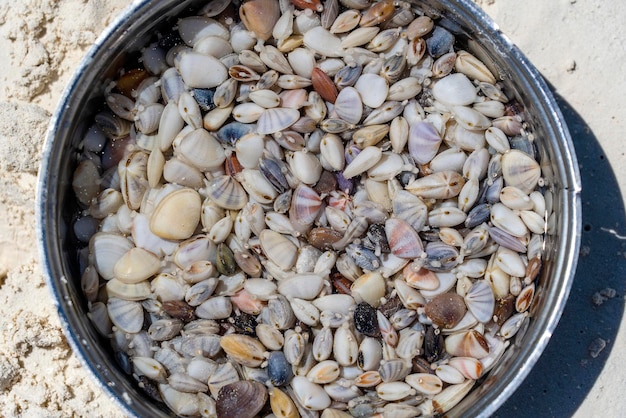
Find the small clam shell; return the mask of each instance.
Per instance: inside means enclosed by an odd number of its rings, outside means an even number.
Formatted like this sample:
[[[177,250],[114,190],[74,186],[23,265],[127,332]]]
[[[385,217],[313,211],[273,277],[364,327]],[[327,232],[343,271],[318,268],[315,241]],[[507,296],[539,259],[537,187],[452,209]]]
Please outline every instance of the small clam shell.
[[[287,160],[292,172],[302,183],[310,185],[317,183],[320,178],[322,171],[322,167],[318,158],[312,153],[305,151],[297,151],[288,156]]]
[[[432,298],[425,306],[425,314],[436,324],[442,328],[451,328],[460,322],[467,310],[465,303],[462,297],[453,293],[443,293]]]
[[[125,283],[132,284],[138,283],[144,281],[158,272],[160,267],[160,259],[150,252],[141,248],[134,247],[127,252],[114,264],[113,273],[115,278]]]
[[[385,102],[379,107],[375,109],[367,116],[363,122],[364,125],[370,125],[386,123],[390,121],[402,113],[404,107],[401,102],[390,101],[389,102]]]
[[[319,294],[323,287],[323,278],[319,275],[307,273],[303,273],[301,274],[297,274],[290,278],[281,281],[278,287],[278,292],[288,298],[298,298],[306,300],[313,300]]]
[[[465,357],[471,357],[477,359],[483,358],[489,354],[489,348],[484,336],[476,330],[471,330],[449,335],[445,340],[445,348],[447,352],[454,356]]]
[[[417,289],[434,290],[438,288],[439,284],[439,280],[436,274],[429,270],[422,268],[417,269],[412,264],[408,264],[403,270],[404,278],[408,285]]]
[[[114,268],[117,263],[127,252],[133,248],[133,244],[127,239],[121,235],[110,233],[98,232],[92,236],[89,247],[90,253],[94,255],[93,263],[96,270],[103,279],[109,280],[115,277]]]
[[[465,295],[464,299],[468,309],[479,322],[486,323],[492,319],[495,303],[495,298],[491,286],[484,280],[477,280],[467,292]]]
[[[242,5],[239,9],[239,15],[246,28],[254,33],[258,39],[266,41],[271,37],[275,25],[278,21],[280,17],[280,13],[279,2],[272,0],[251,0]]]
[[[296,406],[290,396],[278,388],[275,387],[269,390],[270,408],[271,406],[272,411],[277,418],[296,418],[301,417]]]
[[[259,236],[261,248],[266,256],[273,262],[285,271],[294,266],[297,258],[297,248],[291,241],[279,233],[269,230],[263,230]]]
[[[271,45],[265,45],[261,51],[259,55],[264,64],[282,74],[289,75],[294,73],[287,59],[277,48]]]
[[[429,122],[425,121],[421,121],[410,125],[408,144],[409,151],[414,160],[419,164],[425,164],[431,161],[435,155],[436,155],[442,140],[434,126]]]
[[[223,148],[216,138],[210,133],[204,129],[200,128],[192,131],[183,137],[176,147],[176,153],[185,161],[202,171],[214,169],[221,166],[224,162],[226,157]]]
[[[377,27],[362,27],[356,29],[345,36],[341,41],[341,46],[346,49],[356,47],[367,44],[369,42],[379,33],[380,29]]]
[[[417,233],[408,223],[401,219],[397,218],[390,218],[385,223],[385,231],[388,243],[392,253],[398,257],[411,259],[418,258],[423,252],[423,245]]]
[[[338,91],[336,86],[333,81],[323,70],[318,67],[314,67],[311,73],[311,82],[314,90],[325,100],[331,103],[335,103],[338,96]]]
[[[310,187],[301,183],[294,191],[292,195],[292,200],[291,207],[289,211],[289,216],[295,227],[305,227],[312,224],[317,217],[321,209],[322,203],[320,196]]]
[[[284,339],[283,335],[279,330],[272,326],[265,324],[261,323],[256,326],[256,334],[262,344],[270,350],[281,350],[284,343]]]
[[[219,390],[216,402],[216,411],[218,417],[228,417],[235,416],[243,418],[252,418],[258,414],[264,407],[268,396],[267,390],[263,384],[257,382],[247,381],[239,381],[223,385]]]
[[[354,87],[359,93],[363,104],[371,108],[376,109],[383,105],[388,95],[389,87],[387,81],[381,76],[374,74],[363,74],[356,83]]]
[[[201,304],[196,308],[196,315],[201,318],[206,319],[224,319],[230,316],[232,312],[232,304],[229,298],[224,296],[216,296],[207,300]]]
[[[354,142],[359,148],[363,148],[375,145],[379,143],[389,132],[389,126],[385,124],[379,125],[371,125],[361,128],[354,132],[352,138]]]
[[[453,227],[462,224],[466,218],[466,214],[461,209],[454,207],[449,207],[443,206],[434,209],[430,211],[428,218],[429,225],[433,227]]]
[[[360,122],[362,115],[363,106],[360,95],[356,89],[352,87],[345,87],[336,97],[334,110],[340,118],[351,124],[356,124]]]
[[[259,118],[257,126],[257,133],[264,135],[279,132],[294,124],[300,117],[299,111],[295,109],[283,108],[271,108],[263,111]]]
[[[327,57],[338,57],[342,56],[343,50],[341,43],[341,39],[333,34],[329,31],[320,26],[316,26],[304,33],[304,40],[303,38],[304,45],[321,55]]]
[[[348,179],[358,175],[372,168],[382,157],[382,150],[379,148],[374,146],[370,146],[363,149],[351,163],[347,165],[343,172],[343,176]]]
[[[183,188],[173,192],[162,199],[156,207],[150,219],[150,228],[153,233],[162,238],[167,239],[184,239],[188,238],[192,235],[200,221],[201,200],[199,194],[193,189]]]
[[[305,78],[311,79],[313,70],[316,64],[315,56],[313,52],[307,49],[303,48],[296,48],[288,54],[287,58],[290,65],[294,72],[298,75]]]
[[[380,303],[380,299],[385,295],[386,289],[385,280],[379,272],[371,272],[361,275],[358,279],[354,281],[350,288],[352,296],[357,303],[366,302],[371,306],[378,307]]]
[[[311,382],[304,376],[295,376],[292,381],[292,386],[294,394],[301,405],[308,410],[317,411],[323,410],[329,407],[331,403],[331,399],[321,386],[315,383]]]
[[[357,338],[346,323],[338,328],[335,332],[333,344],[333,352],[337,363],[342,366],[349,366],[355,363],[357,359],[359,347]]]
[[[441,379],[437,376],[432,374],[424,373],[416,373],[410,375],[406,377],[405,381],[419,392],[428,395],[435,395],[441,392],[443,388],[443,383]]]
[[[266,350],[264,346],[256,339],[245,335],[236,334],[224,335],[220,340],[220,345],[227,355],[237,362],[245,366],[252,367],[258,367],[265,359],[264,354]]]
[[[459,173],[451,171],[442,171],[416,179],[406,186],[406,190],[420,197],[426,198],[443,199],[447,199],[458,195],[462,188],[465,182],[463,178]]]
[[[411,370],[410,365],[406,363],[404,359],[392,359],[390,360],[381,362],[379,369],[381,379],[385,382],[390,382],[401,381],[405,379],[409,374]]]
[[[262,107],[267,109],[269,108],[278,107],[280,104],[280,98],[274,91],[270,90],[258,90],[250,93],[249,97],[253,102]]]
[[[432,89],[432,93],[435,99],[449,106],[462,106],[472,104],[476,98],[476,89],[470,80],[463,73],[457,73],[446,76],[435,83]]]
[[[412,99],[418,94],[419,94],[422,88],[421,85],[417,79],[413,77],[407,77],[390,86],[387,98],[386,100],[391,101],[400,101]]]
[[[207,188],[208,197],[219,206],[225,209],[237,210],[243,208],[247,202],[247,195],[241,184],[231,177],[224,175],[215,178],[211,180]]]
[[[317,364],[307,373],[307,377],[311,382],[319,384],[324,384],[333,382],[339,377],[341,369],[339,365],[336,361],[330,360],[325,360]]]
[[[492,224],[505,232],[516,237],[522,237],[526,235],[528,231],[527,227],[517,214],[501,203],[497,203],[491,207],[491,212],[490,217]]]
[[[399,191],[395,196],[392,203],[393,208],[393,212],[396,217],[405,221],[414,229],[417,231],[421,231],[425,224],[428,214],[428,209],[420,198],[406,191]]]
[[[417,392],[409,384],[402,382],[385,382],[380,384],[376,388],[376,392],[380,398],[386,401],[397,401],[413,395]]]
[[[331,134],[326,134],[322,139],[320,146],[320,151],[322,156],[332,169],[338,171],[343,170],[345,162],[344,155],[344,145],[342,140],[337,135]]]
[[[467,76],[471,79],[492,84],[496,84],[496,79],[486,65],[475,57],[466,51],[461,50],[457,52],[455,64],[455,70],[459,73],[465,74]]]
[[[360,26],[364,27],[375,26],[383,23],[388,20],[392,17],[395,10],[394,4],[392,0],[383,0],[372,5],[363,15],[360,22]]]
[[[338,15],[329,30],[332,34],[344,33],[349,32],[357,26],[361,18],[361,14],[356,10],[348,10]]]
[[[502,155],[502,172],[506,186],[515,186],[527,194],[531,193],[537,184],[541,174],[541,170],[539,165],[534,159],[524,152],[517,150],[511,150]]]
[[[227,79],[228,75],[226,67],[216,58],[212,56],[200,54],[195,52],[187,52],[182,55],[178,64],[178,68],[185,84],[192,88],[210,88],[218,86]]]
[[[107,310],[109,318],[114,325],[125,332],[132,333],[136,333],[140,331],[143,325],[144,319],[143,309],[140,303],[135,301],[129,301],[112,297],[107,300]]]

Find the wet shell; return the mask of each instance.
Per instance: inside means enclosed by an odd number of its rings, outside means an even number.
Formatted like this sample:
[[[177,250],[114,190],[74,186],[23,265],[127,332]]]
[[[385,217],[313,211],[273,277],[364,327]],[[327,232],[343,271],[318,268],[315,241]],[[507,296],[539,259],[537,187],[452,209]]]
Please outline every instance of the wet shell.
[[[193,189],[183,188],[171,193],[161,200],[155,209],[150,219],[150,230],[159,237],[166,239],[185,239],[191,236],[200,222],[201,202],[199,194]]]
[[[216,406],[217,418],[224,418],[237,416],[243,418],[252,418],[260,412],[266,403],[268,395],[265,386],[260,383],[249,381],[240,381],[227,384],[221,387],[217,396]]]
[[[115,264],[113,271],[115,278],[125,283],[132,284],[138,283],[144,281],[158,272],[160,267],[160,259],[150,252],[141,248],[135,247],[124,254]]]
[[[442,328],[452,328],[461,321],[467,310],[465,302],[461,296],[453,293],[446,293],[435,296],[425,305],[425,314],[436,324]]]
[[[226,68],[219,59],[212,56],[200,54],[195,52],[187,52],[182,55],[178,64],[178,68],[181,76],[186,85],[192,88],[212,88],[218,86],[228,78],[228,73]]]
[[[107,302],[107,312],[112,323],[118,328],[129,333],[136,333],[140,331],[143,325],[144,319],[143,309],[140,303],[135,301],[129,301],[111,297]]]

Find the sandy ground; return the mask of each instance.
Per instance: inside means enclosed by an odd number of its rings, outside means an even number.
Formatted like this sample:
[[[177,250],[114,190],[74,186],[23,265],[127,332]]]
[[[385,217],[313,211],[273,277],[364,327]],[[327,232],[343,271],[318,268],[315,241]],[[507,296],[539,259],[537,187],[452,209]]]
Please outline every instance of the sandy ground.
[[[599,185],[595,193],[583,193],[585,230],[579,271],[566,313],[552,343],[541,360],[566,388],[553,393],[553,386],[536,371],[500,413],[504,416],[526,416],[524,402],[534,402],[533,416],[593,416],[599,413],[606,417],[626,416],[626,403],[622,392],[626,384],[625,353],[618,348],[626,346],[626,325],[620,325],[624,311],[624,268],[626,229],[624,222],[624,192],[626,176],[626,143],[623,139],[626,117],[626,109],[623,105],[626,83],[626,73],[621,70],[626,59],[626,40],[622,30],[626,9],[618,3],[601,0],[477,0],[538,68],[563,100],[579,154],[584,186]],[[0,417],[58,417],[81,416],[122,417],[122,413],[90,380],[66,343],[37,260],[34,210],[36,177],[40,151],[49,118],[73,69],[96,37],[128,2],[120,0],[26,0],[18,2],[0,1],[0,330]],[[593,304],[593,292],[608,288],[618,291],[613,298]],[[606,348],[592,357],[587,347],[599,338],[606,343]],[[555,346],[573,335],[574,345]],[[576,316],[585,309],[591,313],[585,319]],[[599,203],[608,196],[612,207]],[[580,309],[571,303],[581,301]]]

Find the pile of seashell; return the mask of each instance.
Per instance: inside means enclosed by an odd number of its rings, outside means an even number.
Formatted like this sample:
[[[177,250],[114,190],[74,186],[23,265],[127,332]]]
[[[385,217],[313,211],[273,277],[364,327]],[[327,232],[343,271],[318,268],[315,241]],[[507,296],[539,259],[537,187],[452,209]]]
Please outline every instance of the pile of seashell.
[[[518,104],[508,100],[488,66],[467,51],[455,49],[455,36],[446,19],[431,18],[404,1],[336,0],[251,0],[241,4],[218,0],[205,5],[198,16],[184,17],[141,51],[140,66],[123,69],[105,92],[106,105],[84,136],[72,186],[81,209],[72,229],[83,244],[81,283],[95,329],[109,339],[118,363],[147,393],[181,416],[274,417],[409,417],[445,413],[464,398],[480,378],[498,362],[516,332],[527,323],[542,259],[543,235],[549,226],[552,200],[546,198],[533,136],[526,131]]]

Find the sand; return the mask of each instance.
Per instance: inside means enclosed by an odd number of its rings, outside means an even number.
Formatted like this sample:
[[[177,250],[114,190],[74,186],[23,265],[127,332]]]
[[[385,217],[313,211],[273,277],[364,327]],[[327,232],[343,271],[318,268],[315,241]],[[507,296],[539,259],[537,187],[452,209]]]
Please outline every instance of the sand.
[[[2,0],[0,4],[0,220],[0,378],[0,417],[59,417],[82,416],[120,417],[124,416],[108,397],[99,390],[82,368],[66,342],[38,262],[34,213],[36,176],[46,127],[62,91],[77,63],[102,30],[128,2],[121,0],[28,0],[17,2]],[[479,4],[498,22],[502,29],[528,56],[555,89],[585,121],[603,148],[617,178],[626,179],[624,128],[626,109],[623,105],[626,74],[621,68],[626,60],[626,39],[620,30],[626,18],[626,9],[617,3],[600,0],[526,0],[477,0]],[[621,393],[626,377],[624,354],[616,349],[599,354],[607,364],[574,416],[585,417],[601,411],[604,416],[623,416],[626,412],[624,399]],[[622,325],[612,346],[623,348],[626,331]],[[626,233],[622,225],[606,225],[619,237]],[[617,288],[619,297],[625,291]]]

